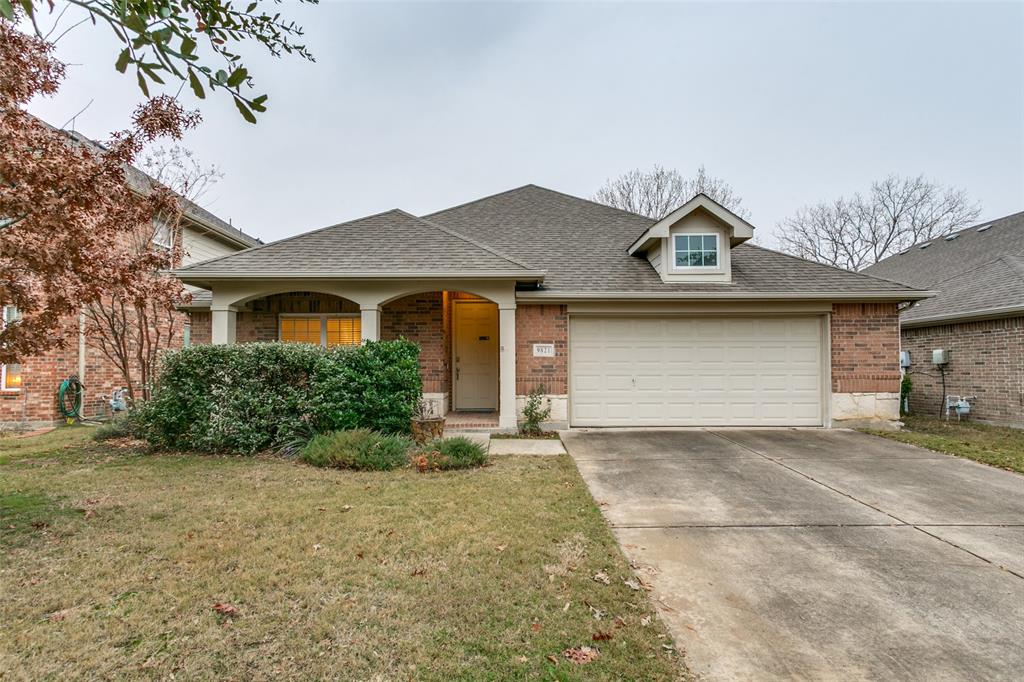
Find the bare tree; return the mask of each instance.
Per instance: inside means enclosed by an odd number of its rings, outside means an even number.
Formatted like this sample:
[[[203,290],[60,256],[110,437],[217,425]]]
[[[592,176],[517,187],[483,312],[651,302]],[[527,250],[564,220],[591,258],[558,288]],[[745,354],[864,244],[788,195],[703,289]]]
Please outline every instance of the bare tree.
[[[778,225],[778,240],[781,249],[794,255],[850,270],[859,270],[915,244],[933,239],[968,226],[977,219],[981,211],[980,205],[972,201],[964,190],[945,186],[927,179],[922,175],[911,178],[891,175],[883,180],[874,182],[866,196],[860,194],[804,207]]]
[[[171,347],[179,330],[179,314],[175,307],[190,296],[177,279],[155,270],[129,287],[119,286],[116,276],[111,278],[111,287],[107,295],[83,308],[88,344],[102,352],[117,368],[133,400],[150,398],[159,353]],[[224,175],[214,166],[204,167],[196,161],[191,152],[179,146],[168,149],[158,148],[144,158],[142,166],[159,185],[172,190],[181,197],[194,202]],[[183,253],[181,228],[182,208],[179,201],[179,211],[162,214],[151,224],[138,228],[118,248],[134,254],[153,252],[160,253],[168,268],[179,266]]]
[[[204,166],[196,159],[193,152],[181,145],[175,145],[171,147],[158,147],[145,154],[140,168],[155,181],[196,204],[214,184],[224,177],[218,166],[214,165]]]
[[[594,201],[659,220],[701,192],[741,217],[745,217],[749,214],[742,206],[742,199],[727,182],[720,178],[709,175],[702,164],[692,178],[686,178],[676,170],[655,165],[651,171],[634,169],[613,180],[609,180],[593,196]]]

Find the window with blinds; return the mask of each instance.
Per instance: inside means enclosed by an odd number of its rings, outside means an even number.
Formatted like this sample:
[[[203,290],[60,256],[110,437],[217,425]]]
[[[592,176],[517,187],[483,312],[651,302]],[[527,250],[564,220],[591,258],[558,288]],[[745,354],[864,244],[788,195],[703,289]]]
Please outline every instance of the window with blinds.
[[[284,342],[301,343],[307,343],[330,346],[341,345],[356,345],[360,343],[360,334],[361,330],[360,317],[314,316],[280,317],[280,340]]]
[[[326,325],[326,344],[328,347],[336,345],[357,345],[360,341],[361,322],[359,318],[355,317],[329,317],[325,319]]]

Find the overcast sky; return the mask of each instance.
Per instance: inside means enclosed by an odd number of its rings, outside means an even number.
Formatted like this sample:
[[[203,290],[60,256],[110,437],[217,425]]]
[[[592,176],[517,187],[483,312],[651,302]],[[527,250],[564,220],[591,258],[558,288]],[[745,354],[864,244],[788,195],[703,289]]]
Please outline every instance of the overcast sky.
[[[588,198],[605,180],[629,169],[660,164],[689,174],[701,163],[739,192],[766,246],[776,223],[803,205],[862,190],[887,173],[919,174],[963,188],[982,203],[984,219],[1024,210],[1024,3],[699,4],[695,3],[345,4],[327,0],[317,7],[284,3],[280,11],[304,25],[317,63],[255,55],[247,61],[259,91],[269,93],[268,111],[255,127],[243,121],[227,96],[208,98],[201,106],[205,122],[184,141],[202,161],[218,165],[226,176],[201,202],[224,219],[267,241],[395,207],[422,214],[531,182]],[[119,47],[105,29],[82,26],[59,42],[58,56],[73,65],[58,97],[34,102],[32,112],[59,126],[91,100],[76,129],[99,140],[125,125],[140,96],[132,74],[123,77],[112,69]],[[197,104],[186,86],[183,100]]]

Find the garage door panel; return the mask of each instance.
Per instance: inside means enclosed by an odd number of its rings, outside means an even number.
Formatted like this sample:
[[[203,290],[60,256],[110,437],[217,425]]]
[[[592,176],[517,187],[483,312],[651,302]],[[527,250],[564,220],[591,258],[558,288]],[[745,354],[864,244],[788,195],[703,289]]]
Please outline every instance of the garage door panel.
[[[821,319],[817,318],[572,318],[570,326],[572,424],[579,426],[794,425],[820,425],[822,420]]]

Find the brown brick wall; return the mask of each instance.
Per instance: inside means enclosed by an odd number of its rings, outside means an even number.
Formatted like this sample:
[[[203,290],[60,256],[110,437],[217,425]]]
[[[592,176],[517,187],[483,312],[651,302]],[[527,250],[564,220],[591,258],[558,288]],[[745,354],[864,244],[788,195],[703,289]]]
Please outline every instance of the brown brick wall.
[[[191,329],[190,334],[190,342],[193,344],[208,344],[212,343],[212,316],[210,312],[195,312],[190,314]]]
[[[900,383],[899,360],[900,340],[897,307],[895,303],[842,303],[833,305],[831,317],[831,367],[832,391],[838,393],[875,392],[898,392]]]
[[[447,393],[450,389],[450,378],[448,321],[445,310],[446,304],[442,292],[430,292],[405,297],[394,301],[382,307],[381,316],[381,340],[391,340],[403,337],[421,346],[420,362],[424,393]]]
[[[904,329],[902,333],[903,349],[911,352],[910,374],[913,384],[910,396],[911,412],[937,416],[943,398],[941,376],[937,368],[931,361],[932,349],[944,348],[950,351],[950,361],[946,368],[946,395],[976,395],[978,400],[972,401],[972,417],[983,420],[1019,426],[1024,425],[1024,317],[961,323],[922,328]]]
[[[562,395],[567,394],[567,351],[568,319],[566,305],[519,305],[516,310],[516,395],[523,395],[543,384],[545,394]],[[533,357],[533,343],[555,343],[555,358]]]

